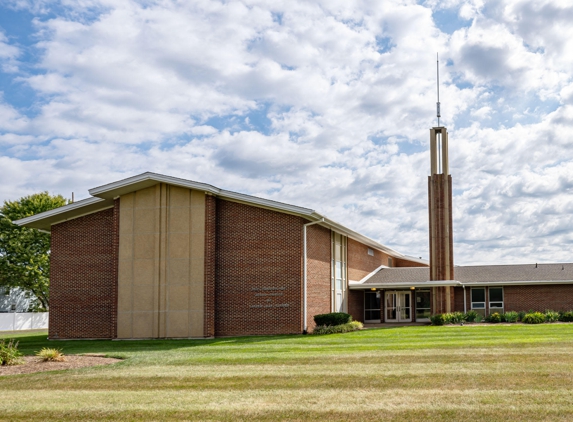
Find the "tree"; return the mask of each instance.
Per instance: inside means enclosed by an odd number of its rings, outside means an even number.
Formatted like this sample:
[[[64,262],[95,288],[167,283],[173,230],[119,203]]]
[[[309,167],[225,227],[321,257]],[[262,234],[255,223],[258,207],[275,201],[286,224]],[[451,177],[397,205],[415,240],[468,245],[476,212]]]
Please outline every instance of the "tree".
[[[47,191],[23,197],[16,201],[5,201],[0,210],[0,286],[9,287],[18,287],[35,295],[39,302],[39,310],[49,310],[50,234],[38,230],[14,225],[12,221],[27,217],[65,205],[69,202],[60,195],[52,196]]]

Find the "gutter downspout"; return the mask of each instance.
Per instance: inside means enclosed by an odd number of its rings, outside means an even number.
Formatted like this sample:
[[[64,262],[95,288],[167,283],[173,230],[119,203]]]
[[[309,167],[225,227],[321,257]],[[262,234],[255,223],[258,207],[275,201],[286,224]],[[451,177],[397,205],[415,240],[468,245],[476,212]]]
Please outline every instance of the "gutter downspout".
[[[307,226],[325,222],[323,217],[321,220],[313,222],[308,223],[303,225],[303,334],[307,334],[307,272]]]
[[[463,289],[464,301],[464,313],[467,313],[467,305],[466,300],[467,302],[466,294],[465,285],[462,285]]]

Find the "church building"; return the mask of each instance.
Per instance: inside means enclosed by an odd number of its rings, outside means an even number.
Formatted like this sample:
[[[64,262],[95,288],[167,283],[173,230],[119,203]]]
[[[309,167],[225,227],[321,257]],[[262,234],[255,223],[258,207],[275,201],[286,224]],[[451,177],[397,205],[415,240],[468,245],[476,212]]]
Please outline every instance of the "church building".
[[[454,265],[452,213],[452,178],[449,173],[447,129],[441,126],[430,129],[431,174],[428,179],[430,262],[405,255],[309,209],[220,189],[208,184],[152,173],[145,173],[91,189],[89,198],[19,220],[14,223],[51,233],[51,272],[49,339],[89,339],[200,338],[226,336],[305,333],[313,329],[313,315],[331,312],[349,312],[355,320],[378,323],[428,322],[431,314],[472,309],[484,315],[512,310],[573,310],[573,264],[546,264],[460,267]]]

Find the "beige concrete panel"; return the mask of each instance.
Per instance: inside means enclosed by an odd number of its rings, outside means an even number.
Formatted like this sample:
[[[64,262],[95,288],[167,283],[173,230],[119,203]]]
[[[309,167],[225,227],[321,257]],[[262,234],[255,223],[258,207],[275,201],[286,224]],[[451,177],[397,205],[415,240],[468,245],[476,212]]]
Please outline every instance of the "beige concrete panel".
[[[158,185],[143,189],[135,192],[135,201],[134,208],[142,208],[144,207],[149,208],[153,208],[157,206],[156,201],[156,190]]]
[[[155,232],[156,230],[157,209],[151,208],[135,208],[134,211],[134,229],[133,229],[135,233],[146,233]]]
[[[169,232],[181,232],[188,233],[190,229],[190,207],[169,207]]]
[[[133,311],[154,311],[155,307],[153,285],[133,285]]]
[[[169,186],[170,195],[170,199],[169,199],[171,207],[183,207],[188,208],[190,205],[190,189],[181,187],[173,186]]]
[[[123,201],[124,200],[120,201],[119,228],[120,236],[124,233],[128,233],[128,234],[133,232],[133,219],[134,217],[133,208],[123,208]]]
[[[182,337],[184,338],[189,337],[189,315],[187,311],[181,311],[177,312],[169,312],[167,316],[167,324],[166,337],[174,338],[178,337]]]
[[[191,237],[191,257],[197,259],[204,259],[205,249],[205,232],[194,232]]]
[[[199,283],[204,283],[204,258],[203,257],[199,258],[192,258],[191,262],[190,281],[192,284]]]
[[[133,338],[132,329],[132,316],[133,316],[132,312],[118,312],[117,325],[117,338],[124,339]]]
[[[132,209],[134,206],[135,197],[135,193],[127,193],[129,194],[122,195],[120,198],[120,209]]]
[[[130,279],[128,283],[125,281],[118,283],[118,312],[125,312],[132,311],[132,284]]]
[[[171,232],[173,233],[169,233],[168,240],[168,258],[188,258],[190,253],[189,248],[189,233],[175,233]]]
[[[204,232],[205,230],[205,193],[197,191],[191,191],[191,229],[193,233]]]
[[[169,313],[173,311],[179,311],[188,310],[189,306],[189,301],[188,301],[190,285],[184,285],[178,284],[180,285],[168,285],[166,289],[167,290],[168,306],[167,304]]]
[[[137,232],[134,236],[134,259],[151,259],[155,258],[156,252],[156,248],[157,234],[137,234]]]
[[[203,337],[204,333],[204,326],[203,328],[204,320],[203,311],[189,311],[190,317],[189,319],[190,323],[189,337]]]
[[[203,312],[204,306],[204,284],[195,283],[190,286],[191,289],[189,295],[189,310],[198,311]]]
[[[133,280],[134,286],[145,286],[148,288],[153,285],[156,275],[156,263],[154,259],[136,259],[133,263]]]
[[[155,337],[153,328],[154,324],[154,312],[133,312],[133,333],[132,338],[146,338]]]
[[[118,285],[121,286],[133,283],[133,268],[131,259],[123,260],[120,259],[118,262]]]
[[[171,285],[176,284],[183,284],[188,285],[189,283],[190,259],[172,259],[167,262],[168,266],[167,283]]]
[[[133,235],[126,233],[121,233],[119,240],[119,260],[132,259],[133,257]]]

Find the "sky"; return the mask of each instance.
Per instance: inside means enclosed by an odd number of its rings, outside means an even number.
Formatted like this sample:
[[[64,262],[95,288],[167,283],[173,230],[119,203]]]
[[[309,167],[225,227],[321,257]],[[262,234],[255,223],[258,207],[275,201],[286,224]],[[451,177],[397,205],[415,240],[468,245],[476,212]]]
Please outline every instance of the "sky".
[[[405,254],[428,259],[427,178],[429,174],[429,129],[436,124],[436,52],[439,56],[441,123],[448,128],[450,165],[454,189],[454,252],[456,265],[570,262],[573,237],[573,4],[568,1],[476,0],[409,1],[375,0],[172,1],[168,0],[0,0],[0,202],[43,191],[81,199],[89,196],[88,189],[148,171],[204,182],[218,187],[310,208]]]

